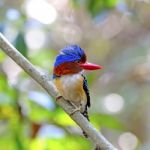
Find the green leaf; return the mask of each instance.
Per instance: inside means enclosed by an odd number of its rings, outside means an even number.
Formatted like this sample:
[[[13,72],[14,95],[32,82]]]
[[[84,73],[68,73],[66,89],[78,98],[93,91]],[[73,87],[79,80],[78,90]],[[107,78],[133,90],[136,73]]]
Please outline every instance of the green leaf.
[[[75,7],[79,7],[81,5],[85,5],[87,8],[90,14],[94,17],[100,13],[102,11],[106,9],[110,9],[115,7],[119,0],[72,0],[72,2]]]
[[[103,0],[104,2],[104,7],[107,8],[112,8],[116,6],[118,2],[118,0]]]
[[[19,50],[20,53],[26,57],[27,57],[27,51],[28,51],[26,43],[24,39],[24,34],[20,32],[17,36],[14,42],[14,44],[17,50]]]
[[[89,11],[92,15],[92,16],[96,16],[96,14],[100,12],[103,8],[104,3],[103,0],[88,0],[87,7]]]

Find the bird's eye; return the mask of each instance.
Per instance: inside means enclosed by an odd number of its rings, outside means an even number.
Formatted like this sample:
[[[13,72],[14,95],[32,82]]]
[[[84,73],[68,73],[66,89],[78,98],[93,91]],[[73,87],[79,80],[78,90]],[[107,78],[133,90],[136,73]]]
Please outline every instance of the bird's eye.
[[[80,63],[80,60],[75,61],[78,63]]]

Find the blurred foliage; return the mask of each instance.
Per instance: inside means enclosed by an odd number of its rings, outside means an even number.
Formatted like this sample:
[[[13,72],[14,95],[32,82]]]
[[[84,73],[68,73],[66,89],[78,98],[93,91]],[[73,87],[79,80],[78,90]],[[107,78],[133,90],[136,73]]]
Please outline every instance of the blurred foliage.
[[[27,57],[27,46],[25,42],[24,35],[24,34],[20,32],[17,36],[15,40],[14,45],[16,48],[16,49],[20,51],[20,53],[26,57]]]
[[[95,126],[96,127],[98,128],[99,126],[104,127],[110,128],[111,129],[124,130],[124,128],[122,124],[117,120],[119,119],[117,119],[113,116],[111,116],[106,114],[102,114],[98,115],[100,114],[96,114],[91,116],[91,120],[92,122]]]
[[[97,15],[104,10],[108,9],[107,10],[114,8],[117,4],[119,0],[83,0],[82,4],[84,4],[87,8],[87,9],[92,16],[96,16]],[[75,6],[80,6],[81,4],[81,0],[73,0],[73,4],[75,4]]]
[[[86,51],[89,60],[104,66],[103,70],[89,73],[85,72],[87,77],[91,96],[91,101],[92,105],[89,112],[91,123],[99,130],[118,148],[124,150],[149,150],[150,144],[150,131],[149,129],[150,121],[149,117],[150,103],[149,99],[150,95],[150,88],[149,84],[150,78],[150,42],[150,29],[150,5],[148,1],[113,0],[53,0],[47,1],[51,7],[48,23],[44,20],[48,14],[41,18],[41,14],[45,11],[42,7],[42,1],[38,0],[21,1],[17,0],[0,0],[0,31],[13,43],[15,47],[37,67],[41,71],[49,75],[52,80],[53,63],[59,49],[68,44],[77,43]],[[92,143],[82,137],[82,132],[78,127],[62,109],[55,104],[55,100],[49,96],[25,73],[0,50],[0,150],[91,150],[93,147]],[[32,8],[28,10],[27,3],[34,1]],[[33,6],[41,8],[35,9]],[[38,12],[40,13],[37,19]]]
[[[75,137],[70,136],[66,136],[66,137],[58,139],[53,139],[55,138],[45,140],[37,139],[35,139],[31,145],[31,150],[35,150],[35,147],[37,150],[50,149],[54,149],[52,148],[59,149],[71,149],[76,150],[76,149],[80,150],[91,149],[92,147],[90,143],[89,143],[81,137],[79,137],[73,136]]]

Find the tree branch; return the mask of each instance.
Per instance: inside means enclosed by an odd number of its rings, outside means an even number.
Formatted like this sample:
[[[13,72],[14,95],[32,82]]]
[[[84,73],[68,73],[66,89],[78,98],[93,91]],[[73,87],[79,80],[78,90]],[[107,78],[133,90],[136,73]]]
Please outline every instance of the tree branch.
[[[55,98],[59,95],[57,90],[54,85],[52,81],[49,80],[48,76],[45,75],[39,71],[15,48],[14,47],[12,44],[10,44],[8,40],[0,33],[0,48],[10,57],[30,76],[36,81],[47,91],[49,95],[55,97]],[[101,150],[117,150],[111,143],[106,140],[104,136],[93,127],[81,113],[77,111],[72,115],[69,116],[81,127],[83,131],[85,131],[93,143]],[[65,111],[67,114],[71,114],[73,112],[74,108],[74,107],[67,102],[67,101],[62,98],[60,98],[57,102],[57,104],[61,106]]]

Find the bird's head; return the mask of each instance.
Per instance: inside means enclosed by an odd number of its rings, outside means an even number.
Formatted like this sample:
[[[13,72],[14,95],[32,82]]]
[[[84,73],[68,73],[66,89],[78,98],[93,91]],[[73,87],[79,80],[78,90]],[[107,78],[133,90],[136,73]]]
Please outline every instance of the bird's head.
[[[61,50],[59,55],[56,58],[54,65],[54,69],[53,71],[54,77],[57,76],[59,76],[69,74],[74,74],[79,72],[83,70],[83,69],[88,70],[94,70],[101,69],[104,67],[95,64],[89,63],[86,61],[86,55],[83,49],[82,49],[77,45],[70,45],[68,46],[67,46]]]

